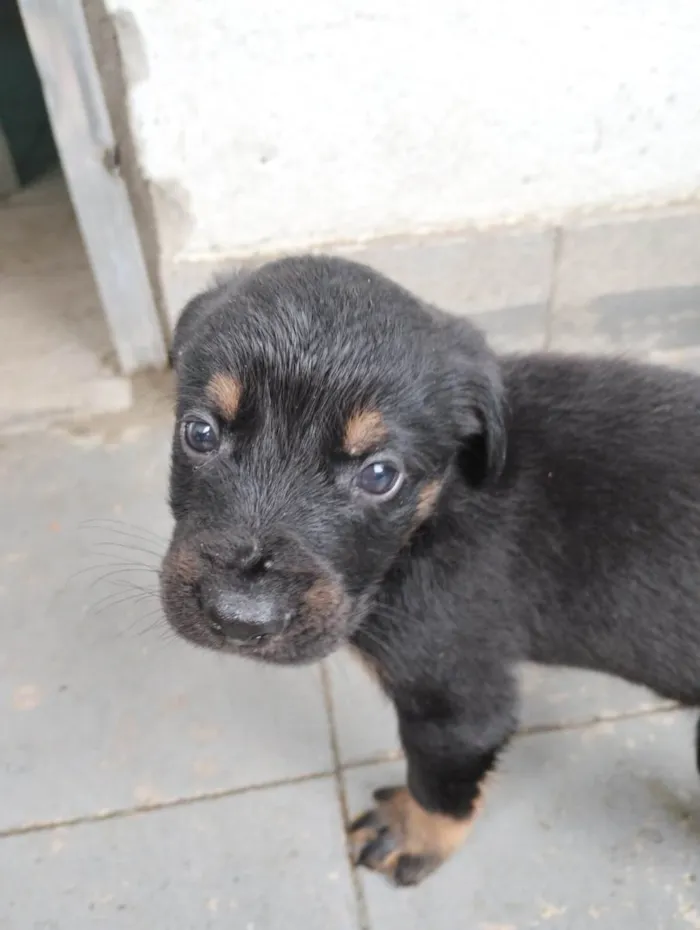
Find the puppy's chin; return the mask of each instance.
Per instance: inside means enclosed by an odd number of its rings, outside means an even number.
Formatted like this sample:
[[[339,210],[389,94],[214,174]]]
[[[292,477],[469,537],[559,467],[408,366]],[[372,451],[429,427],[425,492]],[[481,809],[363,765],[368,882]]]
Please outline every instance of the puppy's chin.
[[[292,632],[258,643],[229,645],[224,643],[221,649],[225,652],[266,663],[278,665],[305,665],[319,661],[327,657],[347,643],[347,636],[340,633],[316,633],[306,636],[301,632],[295,636]]]
[[[248,643],[231,642],[222,636],[217,636],[195,621],[187,623],[174,623],[168,620],[177,634],[191,644],[222,653],[244,657],[266,663],[281,665],[296,665],[309,664],[324,659],[347,643],[349,636],[344,630],[320,632],[319,631],[291,630],[277,636],[263,637],[256,641]]]
[[[175,600],[170,593],[162,599],[166,620],[176,633],[186,641],[202,648],[277,665],[303,665],[322,660],[347,644],[350,637],[362,620],[365,612],[358,603],[353,610],[347,604],[323,621],[305,622],[301,620],[294,622],[282,633],[262,636],[249,642],[233,641],[212,631],[196,605],[195,600],[180,592]]]

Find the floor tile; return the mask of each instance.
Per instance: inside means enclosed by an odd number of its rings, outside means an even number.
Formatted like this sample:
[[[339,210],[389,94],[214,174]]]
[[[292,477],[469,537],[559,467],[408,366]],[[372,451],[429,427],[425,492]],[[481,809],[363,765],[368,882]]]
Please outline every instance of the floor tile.
[[[577,726],[584,723],[643,713],[656,709],[672,707],[672,703],[661,698],[644,688],[638,687],[616,678],[591,672],[564,668],[546,668],[527,664],[521,671],[521,688],[522,700],[521,729]]]
[[[639,357],[651,361],[668,353],[681,352],[700,343],[700,285],[652,289],[630,293],[614,293],[593,299],[584,306],[564,306],[556,311],[552,322],[551,345],[557,351],[623,355],[629,357]]]
[[[401,751],[393,706],[380,690],[376,682],[367,672],[361,662],[348,651],[335,654],[328,662],[334,715],[340,758],[343,763],[352,763],[396,755]]]
[[[332,767],[327,719],[320,682],[320,667],[285,671],[200,651],[168,635],[158,607],[156,572],[170,523],[164,504],[170,424],[146,419],[112,437],[77,431],[19,438],[0,448],[0,610],[4,622],[0,643],[0,724],[4,745],[0,770],[0,829],[152,803],[326,771]]]
[[[97,926],[115,930],[218,930],[292,930],[353,930],[357,927],[354,903],[333,780],[324,780],[251,792],[212,802],[0,840],[0,930],[94,930]]]
[[[522,698],[521,727],[525,729],[575,726],[586,722],[640,713],[671,705],[646,690],[607,676],[577,670],[544,668],[528,665],[522,669]],[[345,653],[334,656],[329,663],[334,709],[341,758],[344,763],[354,763],[398,754],[400,747],[393,708],[357,659]]]
[[[418,889],[396,891],[377,875],[362,874],[373,930],[453,930],[458,926],[478,930],[523,930],[540,927],[555,930],[687,930],[700,925],[700,787],[691,749],[694,717],[678,711],[623,722],[598,724],[586,729],[518,738],[504,760],[501,774],[492,781],[484,808],[463,851]],[[365,808],[373,788],[403,780],[401,764],[349,770],[346,774],[352,812]]]
[[[0,274],[25,274],[38,275],[56,271],[81,270],[87,267],[87,259],[71,204],[67,200],[63,202],[30,204],[26,206],[0,207]]]

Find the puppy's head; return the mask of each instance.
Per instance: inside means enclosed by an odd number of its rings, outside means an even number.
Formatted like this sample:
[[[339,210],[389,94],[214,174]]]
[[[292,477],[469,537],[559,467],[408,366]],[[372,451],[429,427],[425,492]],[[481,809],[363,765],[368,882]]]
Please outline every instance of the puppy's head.
[[[284,664],[322,658],[346,641],[366,617],[386,573],[456,479],[477,482],[501,470],[505,453],[498,368],[481,335],[467,323],[439,313],[367,267],[337,259],[305,257],[271,263],[252,273],[224,281],[189,304],[178,325],[172,354],[178,381],[177,418],[172,451],[170,502],[176,525],[162,571],[162,598],[167,619],[181,635],[200,645]]]

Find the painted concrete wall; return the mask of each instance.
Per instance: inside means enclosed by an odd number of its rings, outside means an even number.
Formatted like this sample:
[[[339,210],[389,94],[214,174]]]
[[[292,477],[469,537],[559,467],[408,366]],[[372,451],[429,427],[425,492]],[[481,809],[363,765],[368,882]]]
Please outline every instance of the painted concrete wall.
[[[191,260],[406,233],[453,230],[472,225],[531,218],[548,220],[580,209],[664,204],[689,198],[700,193],[700,2],[691,0],[409,0],[107,0],[116,18],[130,89],[131,122],[142,170],[151,184],[162,239],[173,260]]]

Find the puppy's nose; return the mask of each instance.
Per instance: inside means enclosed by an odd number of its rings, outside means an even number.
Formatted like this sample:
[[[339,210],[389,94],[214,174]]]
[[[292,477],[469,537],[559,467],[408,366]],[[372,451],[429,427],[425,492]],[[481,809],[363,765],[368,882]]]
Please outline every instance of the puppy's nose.
[[[249,641],[261,636],[281,632],[286,624],[284,613],[279,611],[272,599],[252,596],[230,590],[217,592],[208,606],[209,620],[213,630],[222,633],[228,638],[241,642]]]

